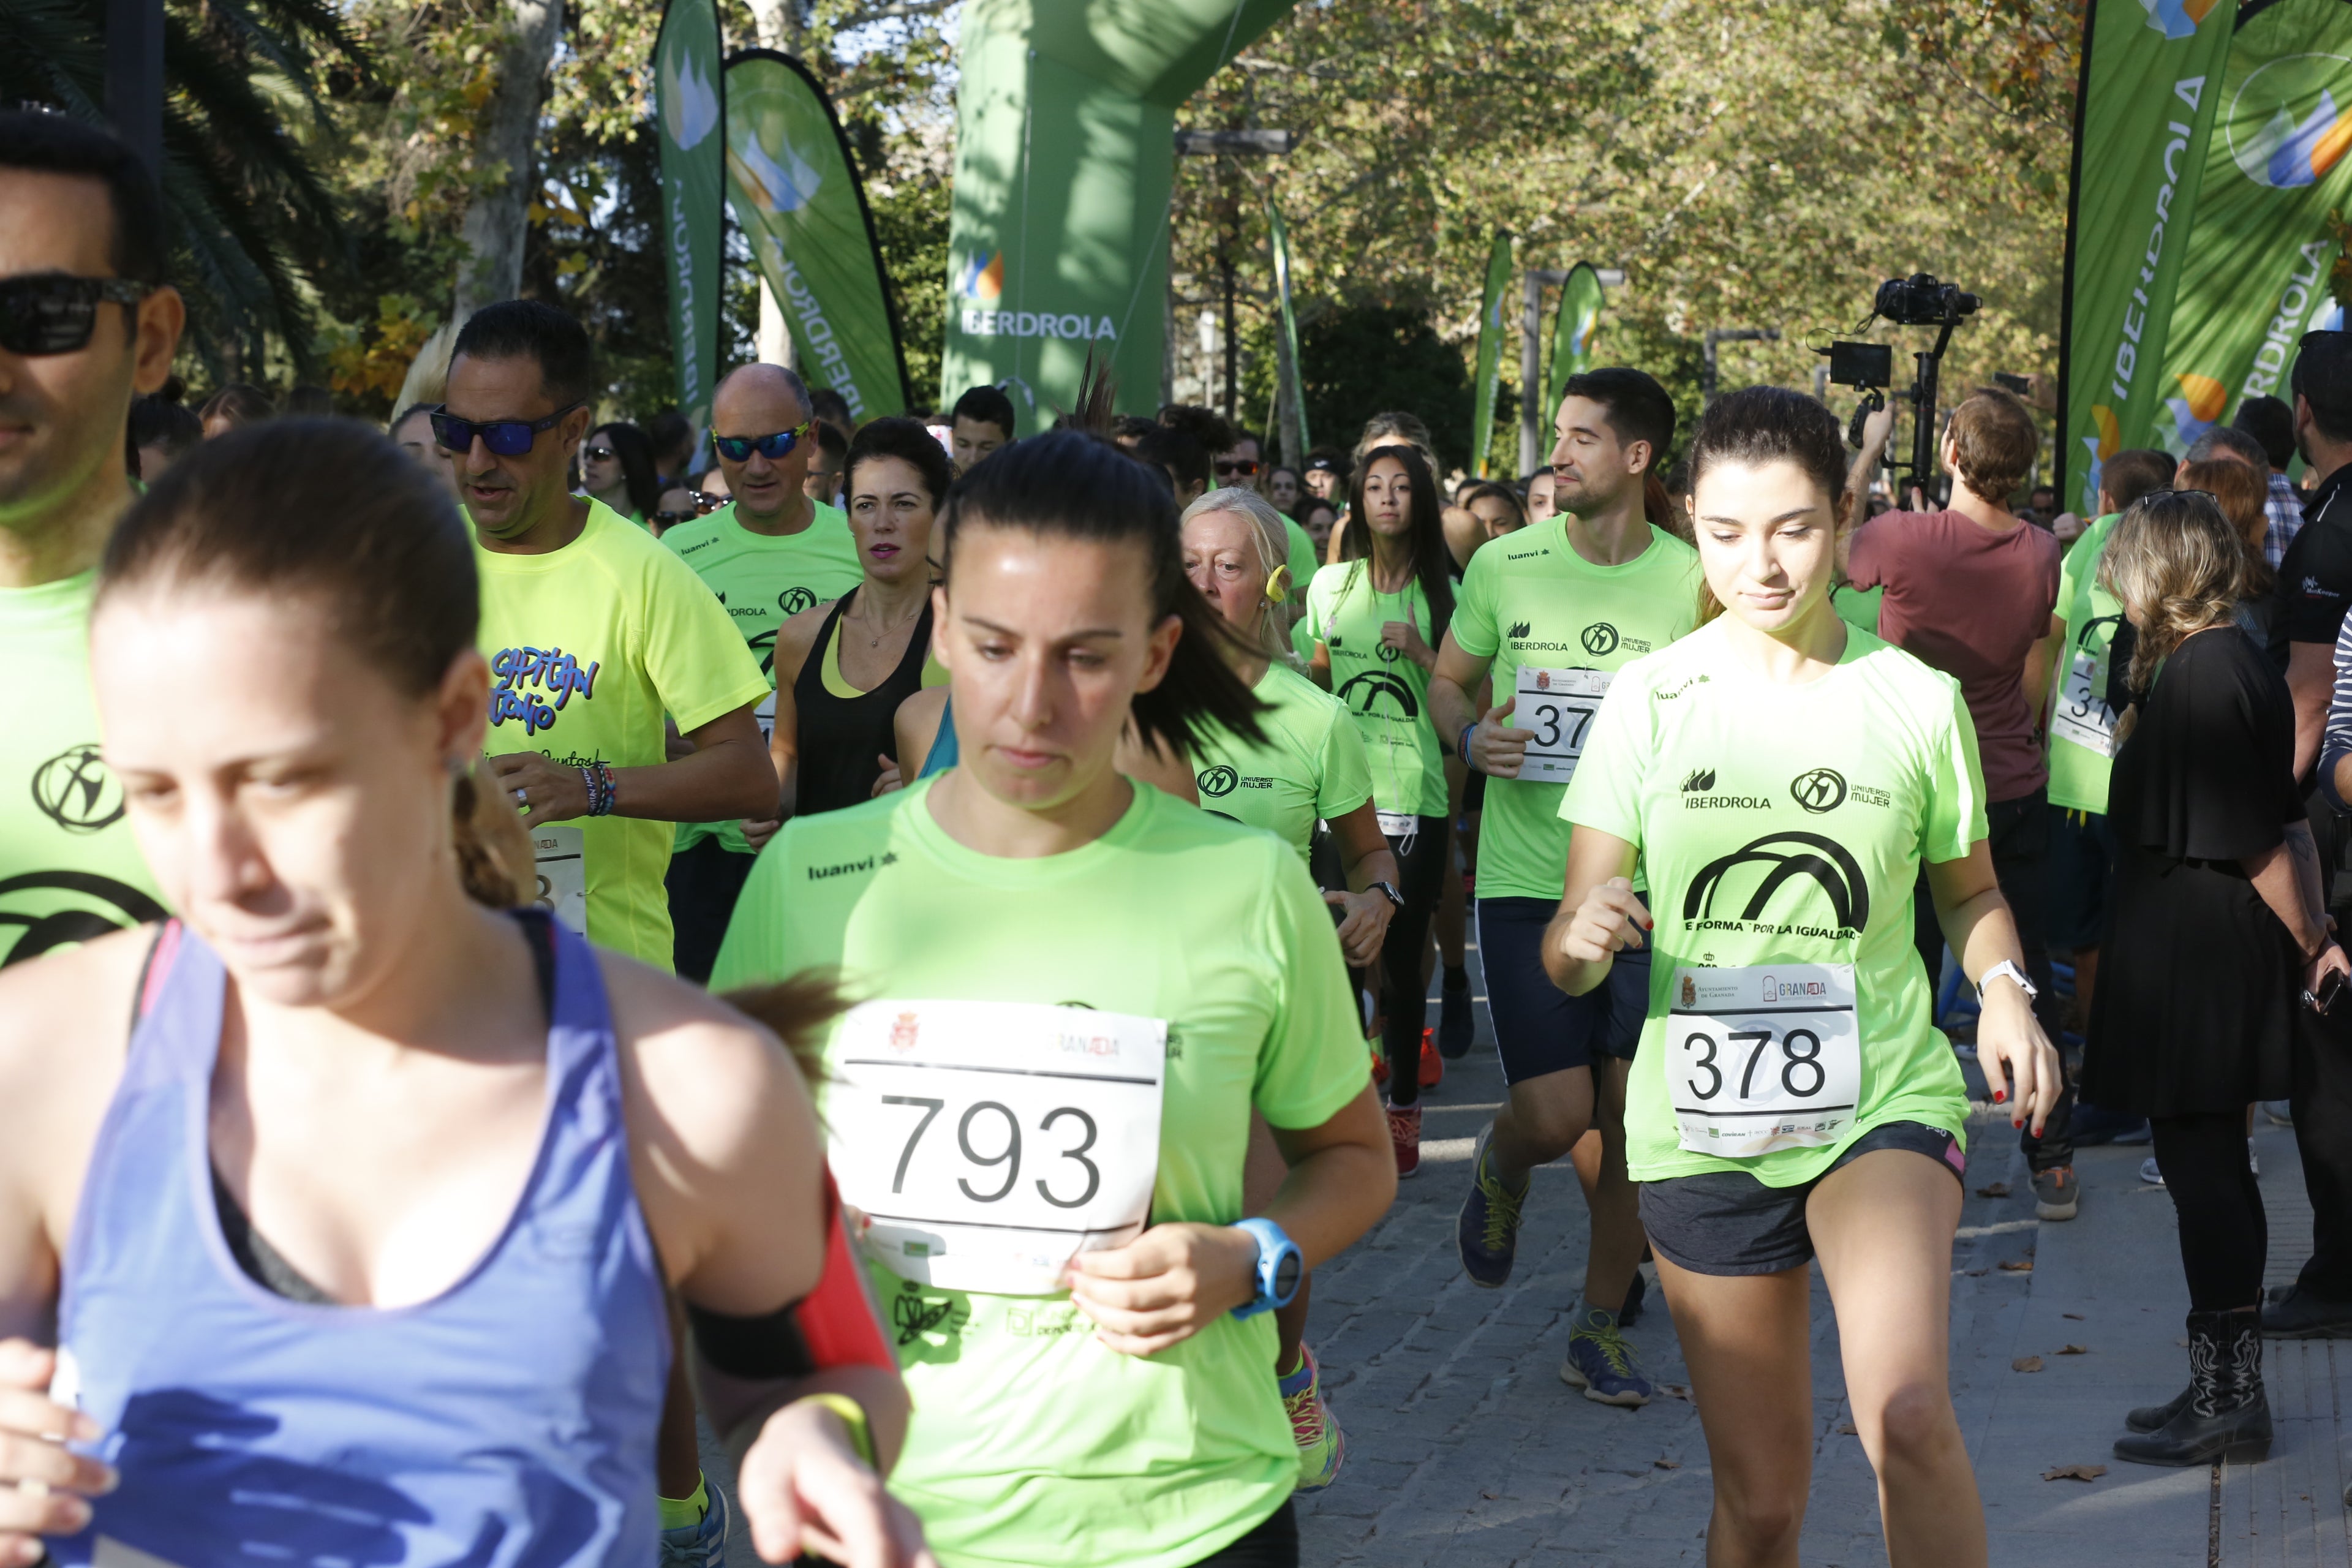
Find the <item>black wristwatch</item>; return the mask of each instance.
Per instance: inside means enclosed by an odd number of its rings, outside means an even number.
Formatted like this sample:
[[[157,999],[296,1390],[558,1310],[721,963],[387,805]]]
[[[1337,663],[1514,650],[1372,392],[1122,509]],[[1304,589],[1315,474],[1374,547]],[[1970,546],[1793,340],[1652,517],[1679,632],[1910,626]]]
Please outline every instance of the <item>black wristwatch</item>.
[[[1404,900],[1397,889],[1386,880],[1376,880],[1370,883],[1367,890],[1376,890],[1384,895],[1391,903],[1395,910],[1401,912],[1404,906]]]

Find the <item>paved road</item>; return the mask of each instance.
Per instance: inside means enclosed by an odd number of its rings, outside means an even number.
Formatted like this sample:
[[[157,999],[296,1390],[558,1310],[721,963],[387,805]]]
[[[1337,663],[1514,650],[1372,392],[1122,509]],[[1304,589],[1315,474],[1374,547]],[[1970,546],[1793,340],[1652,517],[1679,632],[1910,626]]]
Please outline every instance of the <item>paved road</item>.
[[[1685,1394],[1628,1412],[1591,1403],[1556,1376],[1581,1273],[1588,1223],[1573,1173],[1563,1164],[1537,1173],[1516,1274],[1506,1290],[1481,1291],[1462,1277],[1452,1237],[1473,1140],[1503,1093],[1482,1005],[1478,1045],[1426,1102],[1423,1165],[1382,1224],[1316,1278],[1311,1335],[1350,1449],[1340,1481],[1300,1503],[1307,1565],[1590,1568],[1702,1563],[1712,1484],[1696,1413]],[[2173,1471],[2123,1465],[2109,1453],[2124,1408],[2168,1397],[2185,1382],[2185,1299],[2169,1199],[2136,1175],[2145,1149],[2084,1150],[2083,1216],[2071,1224],[2039,1224],[2007,1119],[1988,1110],[1972,1130],[1969,1187],[1952,1272],[1953,1392],[1985,1500],[1994,1563],[2026,1568],[2223,1563],[2264,1568],[2352,1567],[2340,1492],[2352,1475],[2339,1420],[2352,1402],[2352,1344],[2273,1345],[2267,1370],[2280,1439],[2264,1465]],[[1885,1563],[1874,1478],[1844,1409],[1834,1318],[1816,1276],[1812,1342],[1814,1481],[1801,1552],[1806,1565],[1849,1568]],[[2255,1135],[2271,1218],[2273,1280],[2292,1279],[2309,1233],[2292,1133],[2263,1124]],[[1652,1311],[1631,1331],[1654,1377],[1677,1387],[1688,1381],[1653,1279]],[[2043,1480],[2045,1470],[2076,1463],[2108,1467],[2095,1481]],[[2011,1363],[2035,1355],[2042,1370],[2019,1373]],[[739,1542],[730,1568],[755,1561]]]

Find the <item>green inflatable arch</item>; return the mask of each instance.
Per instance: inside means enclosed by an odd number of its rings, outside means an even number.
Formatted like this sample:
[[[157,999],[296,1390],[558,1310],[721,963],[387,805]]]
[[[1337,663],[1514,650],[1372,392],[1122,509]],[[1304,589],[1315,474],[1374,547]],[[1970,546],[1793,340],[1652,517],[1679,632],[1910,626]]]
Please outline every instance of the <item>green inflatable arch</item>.
[[[959,50],[958,121],[941,409],[975,384],[1006,383],[1026,435],[1046,426],[1059,409],[1072,406],[1089,348],[1112,364],[1121,410],[1151,414],[1159,400],[1163,358],[1175,110],[1219,68],[1292,7],[1293,0],[971,0],[962,17]]]

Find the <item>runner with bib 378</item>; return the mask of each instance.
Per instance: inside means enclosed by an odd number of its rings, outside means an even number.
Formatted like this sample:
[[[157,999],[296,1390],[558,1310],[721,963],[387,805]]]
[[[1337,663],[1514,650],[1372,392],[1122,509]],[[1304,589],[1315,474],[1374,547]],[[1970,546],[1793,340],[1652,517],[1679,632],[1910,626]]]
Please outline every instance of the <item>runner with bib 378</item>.
[[[948,1567],[1163,1568],[1295,1564],[1299,1455],[1269,1366],[1277,1350],[1271,1311],[1291,1299],[1299,1274],[1351,1244],[1388,1206],[1395,1176],[1329,912],[1297,853],[1273,835],[1213,816],[1122,776],[1112,764],[1123,728],[1190,752],[1209,726],[1263,742],[1259,705],[1218,649],[1228,632],[1185,577],[1169,489],[1108,442],[1060,430],[1001,449],[956,482],[940,525],[944,583],[933,598],[938,650],[951,677],[955,767],[860,805],[790,822],[762,853],[740,901],[715,972],[721,986],[837,968],[860,999],[828,1043],[822,1105],[843,1200],[866,1215],[870,1270],[921,1418],[893,1480]],[[1244,1219],[1244,1163],[1253,1108],[1271,1125],[1291,1173],[1259,1217]]]
[[[1559,808],[1573,826],[1563,897],[1543,953],[1553,980],[1573,996],[1602,985],[1621,952],[1651,952],[1650,1005],[1626,1104],[1627,1161],[1692,1381],[1717,1480],[1707,1555],[1713,1563],[1795,1564],[1813,1451],[1807,1264],[1818,1255],[1837,1317],[1848,1396],[1860,1438],[1878,1475],[1888,1558],[1898,1564],[1983,1564],[1988,1551],[1981,1506],[1948,1392],[1949,1254],[1961,1207],[1966,1091],[1912,939],[1909,895],[1924,857],[1941,926],[1982,998],[1979,1054],[1996,1101],[2038,1132],[2061,1088],[2054,1052],[2032,1017],[2014,925],[1993,877],[1973,731],[1956,682],[1837,616],[1829,599],[1845,495],[1845,452],[1835,415],[1800,393],[1759,386],[1724,396],[1704,414],[1690,451],[1698,552],[1715,616],[1697,633],[1620,671]],[[1634,896],[1637,858],[1652,897]]]

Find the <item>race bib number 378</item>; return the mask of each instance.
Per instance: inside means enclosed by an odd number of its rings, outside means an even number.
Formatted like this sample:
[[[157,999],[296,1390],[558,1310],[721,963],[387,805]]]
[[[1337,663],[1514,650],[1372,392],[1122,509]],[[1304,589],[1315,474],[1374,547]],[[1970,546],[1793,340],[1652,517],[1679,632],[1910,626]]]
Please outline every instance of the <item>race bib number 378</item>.
[[[1668,1088],[1679,1125],[1681,1148],[1720,1157],[1749,1157],[1784,1149],[1837,1142],[1855,1115],[1860,1088],[1860,1050],[1852,965],[1786,963],[1729,968],[1677,968],[1670,994],[1666,1032]]]
[[[1528,735],[1518,780],[1564,784],[1571,778],[1594,718],[1613,678],[1610,673],[1590,669],[1557,669],[1521,665],[1517,671],[1512,726]]]
[[[949,1289],[1003,1294],[1058,1292],[1063,1268],[1078,1252],[1125,1245],[1148,1224],[1157,1165],[1164,1078],[1166,1022],[1076,1007],[1018,1003],[880,1000],[853,1008],[840,1026],[825,1102],[832,1170],[843,1200],[868,1216],[867,1245],[901,1277]]]

